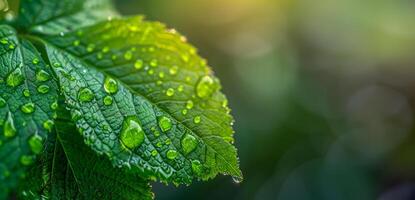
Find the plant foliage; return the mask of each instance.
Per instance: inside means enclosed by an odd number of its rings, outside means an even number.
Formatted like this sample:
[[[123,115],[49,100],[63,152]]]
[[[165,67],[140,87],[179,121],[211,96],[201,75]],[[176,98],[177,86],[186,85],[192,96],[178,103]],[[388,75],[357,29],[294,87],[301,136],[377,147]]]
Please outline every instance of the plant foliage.
[[[145,21],[142,16],[120,17],[108,1],[96,0],[21,0],[17,17],[11,20],[4,20],[0,26],[0,154],[0,199],[5,199],[12,193],[23,199],[152,199],[150,181],[189,185],[194,180],[208,180],[219,174],[231,175],[235,180],[241,181],[242,177],[233,140],[232,119],[226,98],[220,91],[221,87],[218,80],[193,46],[187,43],[185,37],[157,22]]]

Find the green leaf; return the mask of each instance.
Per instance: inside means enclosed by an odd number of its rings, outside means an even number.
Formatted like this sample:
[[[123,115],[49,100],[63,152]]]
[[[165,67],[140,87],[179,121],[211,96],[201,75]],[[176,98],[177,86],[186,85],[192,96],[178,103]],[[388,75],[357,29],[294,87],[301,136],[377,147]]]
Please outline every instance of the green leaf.
[[[111,16],[117,16],[118,14],[114,11],[110,0],[21,0],[18,19],[16,24],[22,29],[43,34],[52,34],[63,33],[82,27],[87,26],[106,19]]]
[[[0,25],[0,61],[1,65],[0,70],[0,180],[1,196],[6,194],[10,188],[14,186],[24,170],[25,166],[32,164],[35,159],[35,154],[41,153],[43,149],[43,144],[46,139],[49,128],[53,125],[51,121],[55,115],[54,107],[53,106],[57,98],[57,91],[56,80],[53,79],[52,72],[43,60],[41,56],[31,43],[23,39],[19,40],[14,29],[6,25]]]
[[[110,163],[106,157],[99,156],[84,144],[82,138],[76,129],[73,123],[69,119],[65,119],[67,113],[60,116],[56,122],[56,131],[48,137],[47,150],[42,156],[37,164],[29,172],[27,178],[22,185],[19,193],[22,199],[101,199],[140,200],[153,199],[153,195],[149,183],[136,175],[127,174],[124,170],[115,168]]]
[[[236,150],[232,145],[233,139],[232,120],[225,96],[220,91],[220,85],[203,59],[196,54],[196,49],[185,42],[185,38],[172,30],[167,30],[163,24],[143,21],[140,16],[126,19],[115,19],[59,36],[47,37],[44,42],[50,61],[55,68],[67,105],[79,130],[83,135],[87,144],[98,153],[107,155],[115,166],[125,166],[145,176],[175,183],[190,183],[193,178],[208,179],[220,173],[232,175],[237,180],[243,179],[239,167]]]

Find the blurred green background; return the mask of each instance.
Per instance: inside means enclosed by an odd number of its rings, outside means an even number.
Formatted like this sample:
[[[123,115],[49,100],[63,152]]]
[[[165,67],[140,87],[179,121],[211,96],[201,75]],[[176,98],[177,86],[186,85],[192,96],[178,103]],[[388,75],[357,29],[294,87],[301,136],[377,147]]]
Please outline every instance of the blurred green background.
[[[211,181],[177,188],[158,184],[154,186],[157,199],[253,199],[264,200],[273,199],[290,200],[297,199],[364,200],[368,199],[391,200],[415,199],[415,139],[414,124],[415,82],[415,1],[406,0],[250,0],[117,0],[116,5],[123,14],[145,14],[147,19],[164,22],[188,37],[189,41],[198,47],[200,54],[207,59],[222,82],[235,117],[236,145],[239,150],[241,167],[246,180],[240,184],[233,183],[230,177],[221,176]]]
[[[240,162],[245,179],[241,184],[234,183],[230,177],[220,176],[210,182],[197,182],[190,186],[175,187],[154,183],[156,199],[165,200],[183,199],[208,200],[235,199],[274,200],[408,200],[415,199],[415,132],[414,128],[415,82],[415,1],[411,0],[115,0],[117,8],[125,15],[142,14],[148,19],[160,21],[186,35],[189,41],[199,49],[199,53],[207,59],[221,81],[236,120],[235,127],[235,144],[239,150]]]

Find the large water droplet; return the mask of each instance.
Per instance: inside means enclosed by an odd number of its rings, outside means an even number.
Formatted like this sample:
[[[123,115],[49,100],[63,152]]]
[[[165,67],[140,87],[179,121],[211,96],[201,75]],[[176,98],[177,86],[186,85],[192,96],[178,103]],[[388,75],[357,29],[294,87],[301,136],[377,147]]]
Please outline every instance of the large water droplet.
[[[28,143],[30,148],[33,153],[38,154],[42,152],[43,148],[43,138],[41,136],[37,135],[33,135],[33,136],[29,138]]]
[[[15,87],[21,85],[23,83],[24,79],[22,72],[20,68],[17,68],[7,76],[6,82],[8,86]]]
[[[0,108],[1,108],[5,107],[7,103],[6,100],[1,97],[0,98]]]
[[[189,134],[185,134],[181,141],[181,145],[184,152],[187,154],[191,152],[196,148],[198,143],[196,138],[193,136]]]
[[[165,132],[171,129],[172,127],[172,123],[170,118],[163,116],[159,118],[158,121],[159,126],[162,131]]]
[[[14,123],[14,121],[12,117],[10,112],[9,111],[6,121],[4,123],[4,128],[3,126],[4,132],[4,136],[8,138],[14,137],[16,134],[16,129]]]
[[[197,96],[201,98],[205,98],[210,96],[216,91],[217,87],[217,86],[211,76],[202,76],[196,86],[196,92]]]
[[[49,86],[45,85],[41,85],[37,87],[37,91],[42,94],[44,94],[48,93],[49,89]]]
[[[123,145],[128,148],[131,149],[137,148],[139,146],[143,143],[145,138],[145,134],[143,130],[140,122],[137,117],[131,116],[133,117],[128,117],[124,120],[122,129],[120,135],[120,140]]]
[[[93,92],[89,89],[88,88],[84,88],[80,90],[78,94],[78,99],[82,102],[89,102],[93,100],[94,96]]]
[[[112,105],[113,101],[113,98],[110,96],[106,96],[107,97],[104,97],[103,101],[105,103],[103,104],[107,106]]]
[[[27,103],[21,106],[21,111],[24,113],[29,114],[34,112],[35,111],[35,107],[34,103]]]
[[[50,79],[50,77],[49,73],[43,70],[38,70],[40,71],[37,71],[36,75],[36,79],[41,82],[42,82],[46,81]]]
[[[175,150],[168,150],[166,154],[167,158],[171,160],[175,159],[178,155],[177,151]]]
[[[166,92],[166,95],[170,97],[174,95],[175,91],[173,88],[168,88]]]
[[[118,85],[117,81],[109,77],[106,77],[104,83],[104,88],[107,93],[112,94],[116,93],[118,90]]]

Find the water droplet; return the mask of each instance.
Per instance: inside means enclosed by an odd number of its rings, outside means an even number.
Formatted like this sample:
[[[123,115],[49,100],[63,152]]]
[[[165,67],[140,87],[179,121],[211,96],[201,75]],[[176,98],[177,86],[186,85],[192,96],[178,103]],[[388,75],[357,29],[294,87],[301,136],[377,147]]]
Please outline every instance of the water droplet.
[[[201,122],[201,117],[199,116],[194,117],[194,120],[193,120],[195,124],[197,124]]]
[[[172,75],[176,75],[178,71],[179,67],[178,69],[178,66],[174,66],[169,69],[169,73]]]
[[[131,60],[133,55],[131,51],[127,51],[124,55],[124,58],[127,60]]]
[[[20,163],[25,166],[28,166],[34,163],[34,157],[32,156],[26,155],[24,155],[20,157]]]
[[[33,135],[33,136],[29,138],[28,143],[30,148],[33,153],[38,154],[42,152],[43,148],[43,138],[41,136],[37,135]]]
[[[168,90],[167,88],[166,95],[170,97],[174,95],[175,91],[173,88],[169,88]]]
[[[213,79],[209,76],[203,76],[199,81],[196,87],[196,93],[198,97],[203,98],[209,97],[211,95],[215,92],[217,88]]]
[[[169,131],[172,127],[172,123],[170,118],[163,116],[161,117],[159,117],[158,122],[158,124],[160,128],[163,132]]]
[[[43,123],[43,128],[44,128],[50,132],[51,132],[54,125],[54,122],[52,120],[48,120]]]
[[[93,92],[89,89],[88,88],[84,88],[80,90],[78,94],[78,99],[82,102],[89,102],[93,100],[94,96]]]
[[[105,91],[109,94],[113,94],[117,92],[118,90],[118,85],[117,81],[109,77],[106,77],[104,83],[104,87]]]
[[[145,134],[141,126],[141,124],[137,117],[127,117],[123,123],[123,126],[120,135],[120,140],[123,145],[128,148],[131,149],[137,148],[139,146],[143,143],[145,138]]]
[[[196,148],[198,143],[196,138],[193,136],[189,134],[185,134],[181,141],[181,145],[183,150],[185,154],[187,154],[191,152]]]
[[[32,61],[32,63],[36,65],[39,64],[39,59],[38,58],[34,58]]]
[[[58,68],[62,66],[60,63],[56,62],[52,64],[54,65],[53,66],[56,68]]]
[[[86,50],[88,51],[86,52],[90,52],[94,51],[95,47],[95,44],[90,44],[88,45]]]
[[[150,62],[150,66],[155,67],[157,67],[158,63],[159,62],[155,59],[152,59]]]
[[[26,97],[30,97],[30,93],[29,89],[24,89],[23,91],[23,95]]]
[[[50,105],[50,107],[52,110],[56,110],[58,107],[58,103],[56,101],[54,102]]]
[[[165,77],[165,76],[164,72],[159,72],[159,76],[161,79]]]
[[[177,89],[179,92],[183,92],[184,88],[184,86],[183,85],[179,85]]]
[[[175,150],[168,150],[166,154],[167,158],[171,160],[175,159],[178,155],[177,151]]]
[[[103,104],[107,106],[112,105],[113,101],[113,98],[110,96],[106,96],[107,97],[104,97],[103,101],[105,103]]]
[[[35,107],[34,103],[27,103],[21,106],[21,111],[24,113],[29,114],[34,112],[35,111]]]
[[[15,87],[21,85],[23,83],[24,79],[22,72],[20,68],[16,68],[14,71],[9,74],[6,80],[7,85],[11,87]]]
[[[190,110],[191,109],[194,107],[194,104],[192,100],[188,100],[186,103],[186,108]]]
[[[1,108],[5,107],[7,103],[6,100],[1,97],[0,98],[0,108]]]
[[[151,154],[153,157],[158,155],[158,154],[157,150],[152,150]]]
[[[188,111],[187,109],[183,109],[182,112],[183,115],[187,115]]]
[[[37,87],[37,91],[42,94],[44,94],[48,93],[49,89],[49,86],[45,85],[41,85]]]
[[[234,177],[236,176],[232,177],[232,179],[234,182],[234,183],[238,184],[242,182],[243,180],[243,178],[239,177]]]
[[[202,171],[202,167],[203,167],[200,161],[198,160],[192,160],[192,165],[191,163],[192,167],[192,171],[197,175],[200,175]]]
[[[15,49],[15,45],[14,44],[10,44],[9,47],[9,49]]]
[[[40,70],[36,72],[36,80],[37,80],[41,82],[42,82],[46,81],[50,79],[50,76],[48,72],[47,74],[47,72],[43,70]]]
[[[164,145],[160,142],[158,142],[157,141],[156,146],[160,148],[161,147]]]
[[[103,60],[103,54],[101,52],[97,54],[97,59],[101,60],[102,58]]]
[[[148,73],[149,75],[153,75],[154,74],[154,70],[152,69],[148,71]]]
[[[8,39],[6,38],[2,38],[0,41],[1,44],[8,44]]]
[[[16,134],[16,129],[14,123],[14,121],[12,117],[10,112],[9,111],[6,121],[4,123],[4,128],[3,126],[4,131],[4,135],[6,138],[10,138],[15,136]]]
[[[79,46],[80,45],[80,41],[79,40],[75,40],[73,43],[74,46]]]
[[[143,66],[143,61],[139,59],[138,61],[137,59],[134,65],[135,69],[140,70]]]
[[[156,85],[162,85],[163,83],[163,81],[159,80],[156,82]]]

